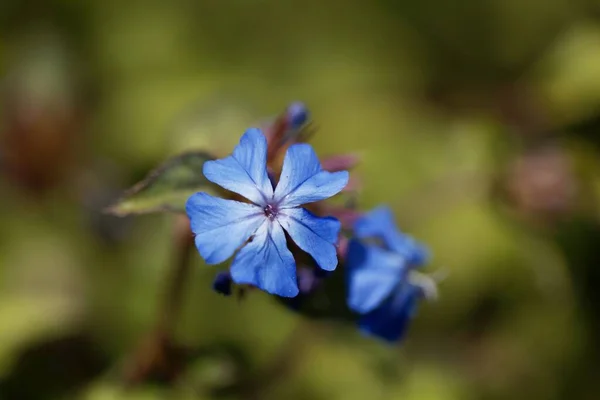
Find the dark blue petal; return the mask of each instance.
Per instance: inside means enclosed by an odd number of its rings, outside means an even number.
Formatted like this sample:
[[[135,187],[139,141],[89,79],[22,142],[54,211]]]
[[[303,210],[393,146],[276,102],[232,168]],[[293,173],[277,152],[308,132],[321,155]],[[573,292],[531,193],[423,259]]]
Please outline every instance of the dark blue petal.
[[[258,229],[250,242],[239,251],[234,260],[231,267],[231,274],[234,281],[239,284],[249,284],[257,287],[269,293],[285,297],[295,297],[299,292],[297,283],[295,261],[287,246],[284,231],[276,221],[267,220]]]
[[[337,219],[330,217],[322,218],[314,215],[305,209],[299,208],[281,210],[277,219],[288,233],[293,241],[304,251],[311,255],[317,263],[322,269],[330,271],[334,270],[337,265],[337,254],[335,245],[337,242],[341,224]]]
[[[191,196],[186,203],[186,210],[191,222],[191,228],[195,236],[195,244],[201,255],[208,264],[218,264],[230,257],[258,228],[265,219],[262,209],[254,205],[235,201],[222,199],[200,192]]]
[[[226,189],[236,193],[259,205],[264,206],[272,198],[273,189],[266,170],[267,145],[266,138],[258,128],[251,128],[244,133],[231,156],[218,160],[205,162],[203,172],[208,180]]]
[[[213,289],[217,292],[226,296],[231,295],[232,291],[232,280],[231,275],[227,272],[220,272],[215,278],[213,282]]]
[[[359,319],[359,326],[361,331],[367,335],[376,336],[390,342],[396,342],[404,338],[411,321],[415,314],[417,309],[418,301],[422,296],[421,289],[408,283],[403,285],[385,302],[379,307]]]
[[[347,185],[349,176],[347,171],[343,171],[331,173],[322,170],[319,160],[311,146],[307,144],[296,144],[289,147],[286,153],[279,182],[275,190],[274,198],[281,208],[292,208],[300,205],[314,202],[326,199],[338,193]]]
[[[407,264],[402,257],[392,252],[373,246],[367,246],[352,238],[349,244],[345,267],[347,287],[347,302],[350,309],[361,314],[369,313],[385,301],[406,277]]]

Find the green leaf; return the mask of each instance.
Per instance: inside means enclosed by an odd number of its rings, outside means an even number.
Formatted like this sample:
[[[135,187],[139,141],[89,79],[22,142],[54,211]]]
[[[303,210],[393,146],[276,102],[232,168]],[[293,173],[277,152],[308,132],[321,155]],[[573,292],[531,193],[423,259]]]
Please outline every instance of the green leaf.
[[[216,158],[206,152],[198,151],[180,154],[169,159],[126,192],[121,199],[107,209],[107,212],[119,216],[169,211],[174,212],[185,212],[185,204],[189,196],[199,191],[212,192],[215,188],[212,183],[205,178],[202,172],[204,162]]]

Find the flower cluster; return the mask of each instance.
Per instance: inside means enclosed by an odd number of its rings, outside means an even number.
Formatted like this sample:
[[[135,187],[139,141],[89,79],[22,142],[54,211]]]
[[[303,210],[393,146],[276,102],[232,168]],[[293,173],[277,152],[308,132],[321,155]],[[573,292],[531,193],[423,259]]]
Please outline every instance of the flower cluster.
[[[428,259],[428,252],[426,248],[398,230],[393,222],[393,215],[387,207],[380,207],[366,214],[356,222],[354,231],[355,236],[349,243],[347,262],[345,266],[348,297],[348,304],[351,309],[361,315],[359,322],[360,329],[365,333],[375,335],[390,341],[400,340],[406,331],[409,322],[416,312],[417,302],[421,297],[434,298],[437,294],[435,282],[427,276],[417,271]]]
[[[347,308],[358,314],[360,330],[393,342],[401,338],[420,298],[435,295],[435,283],[415,270],[427,261],[426,249],[396,229],[391,212],[384,207],[363,215],[351,207],[328,204],[326,200],[339,193],[357,190],[358,183],[346,170],[357,164],[357,158],[351,155],[336,156],[320,161],[312,147],[303,141],[308,135],[308,111],[302,103],[292,103],[283,115],[263,129],[251,128],[244,133],[230,157],[204,163],[203,171],[205,178],[231,193],[227,200],[201,192],[191,195],[186,205],[197,249],[207,264],[219,264],[234,256],[228,271],[219,273],[213,284],[214,290],[226,295],[232,294],[234,284],[246,288],[254,287],[269,293],[298,302],[311,294],[340,264],[347,283]]]

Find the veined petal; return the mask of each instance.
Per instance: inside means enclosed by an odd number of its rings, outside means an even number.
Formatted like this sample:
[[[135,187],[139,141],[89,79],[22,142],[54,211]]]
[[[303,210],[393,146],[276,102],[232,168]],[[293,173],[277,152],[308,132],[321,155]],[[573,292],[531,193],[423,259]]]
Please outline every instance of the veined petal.
[[[395,342],[402,339],[408,330],[409,325],[417,310],[418,301],[422,295],[419,288],[409,284],[405,284],[387,301],[380,307],[365,315],[359,321],[360,330],[365,334],[377,336],[390,342]]]
[[[338,262],[335,244],[336,244],[341,226],[340,222],[336,219],[331,217],[318,217],[303,208],[294,208],[290,209],[285,209],[280,211],[277,219],[282,226],[288,233],[294,242],[304,251],[311,255],[315,260],[321,269],[331,271],[335,269]]]
[[[234,281],[239,284],[251,284],[269,293],[285,297],[294,297],[299,293],[296,276],[296,266],[293,256],[287,247],[285,235],[280,225],[275,221],[266,220],[256,232],[252,240],[238,252],[231,266],[231,274]]]
[[[218,264],[230,257],[258,228],[265,218],[261,208],[255,205],[217,198],[202,192],[191,195],[186,204],[186,210],[191,222],[191,228],[195,236],[195,243],[201,255],[208,264]]]
[[[275,190],[274,198],[279,204],[279,208],[289,208],[317,201],[326,199],[338,193],[345,187],[348,182],[349,175],[347,171],[341,171],[333,173],[322,170],[320,163],[314,151],[310,145],[306,144],[295,144],[288,148],[284,161],[281,176],[278,184]]]
[[[345,265],[347,288],[347,302],[350,309],[361,314],[369,313],[384,302],[401,283],[406,278],[406,262],[401,256],[378,247],[365,245],[354,239],[350,241]]]
[[[203,172],[208,180],[226,189],[241,195],[259,205],[263,206],[272,198],[273,189],[266,170],[267,141],[260,129],[252,128],[247,130],[241,138],[232,155],[222,159],[204,162]]]

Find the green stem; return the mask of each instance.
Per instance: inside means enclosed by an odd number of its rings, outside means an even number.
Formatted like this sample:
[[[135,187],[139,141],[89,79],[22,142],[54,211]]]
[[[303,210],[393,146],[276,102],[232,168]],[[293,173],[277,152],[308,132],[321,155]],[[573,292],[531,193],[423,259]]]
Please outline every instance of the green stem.
[[[174,331],[182,307],[186,281],[189,274],[191,257],[193,245],[193,237],[190,230],[189,221],[186,216],[177,216],[174,229],[174,259],[168,274],[164,296],[155,327],[141,342],[135,350],[125,368],[124,379],[126,386],[131,386],[152,379],[171,381],[177,377],[181,369],[178,347],[174,343]]]

